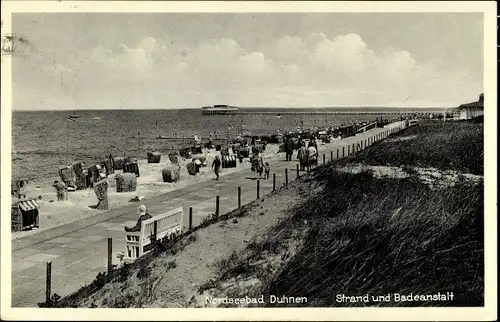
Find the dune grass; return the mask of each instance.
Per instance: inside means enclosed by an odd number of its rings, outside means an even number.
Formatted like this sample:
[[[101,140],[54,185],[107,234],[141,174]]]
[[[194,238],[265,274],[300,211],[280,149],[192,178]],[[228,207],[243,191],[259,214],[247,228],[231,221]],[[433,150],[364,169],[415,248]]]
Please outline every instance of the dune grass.
[[[404,165],[411,166],[434,167],[444,170],[452,170],[479,175],[483,175],[484,171],[483,160],[484,143],[483,134],[483,124],[471,122],[440,122],[424,121],[416,126],[404,130],[390,137],[391,139],[375,143],[371,149],[367,149],[342,161],[341,163],[361,162],[372,165],[388,165],[397,166]],[[396,140],[403,137],[414,138],[407,140]]]
[[[283,268],[282,272],[266,283],[261,292],[266,295],[308,297],[307,306],[362,306],[369,305],[406,306],[436,305],[453,306],[472,306],[483,305],[484,276],[483,255],[483,184],[470,186],[462,185],[436,191],[413,179],[375,179],[369,173],[353,174],[338,173],[331,168],[322,173],[327,181],[324,191],[314,196],[293,211],[294,217],[277,229],[292,229],[293,223],[307,220],[312,225],[302,250]],[[432,294],[454,292],[454,301],[438,302],[338,303],[335,298],[339,293],[348,296],[383,295],[390,293],[410,294]]]

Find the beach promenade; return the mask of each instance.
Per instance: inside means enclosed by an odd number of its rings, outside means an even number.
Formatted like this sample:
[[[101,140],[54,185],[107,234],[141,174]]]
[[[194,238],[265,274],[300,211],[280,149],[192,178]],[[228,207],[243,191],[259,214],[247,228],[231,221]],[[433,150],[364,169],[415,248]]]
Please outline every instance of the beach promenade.
[[[119,264],[117,254],[125,251],[124,225],[133,225],[137,219],[138,202],[129,205],[108,211],[102,214],[21,238],[12,241],[12,302],[11,307],[36,307],[37,303],[45,301],[45,289],[46,261],[52,261],[52,294],[56,293],[62,296],[66,296],[92,281],[98,273],[106,271],[107,259],[108,237],[112,238],[113,264]],[[153,216],[181,206],[184,210],[184,226],[188,226],[189,207],[193,207],[193,226],[199,225],[204,217],[215,212],[215,197],[220,195],[220,214],[224,214],[237,208],[237,187],[241,187],[241,201],[243,205],[255,200],[257,182],[250,171],[246,170],[222,175],[219,181],[213,180],[203,182],[159,196],[146,199],[141,202],[148,207],[148,212]],[[377,136],[381,139],[383,132],[387,134],[388,130],[400,128],[401,122],[388,124],[385,128],[376,128],[349,138],[323,145],[318,145],[319,151],[318,165],[323,163],[323,153],[327,163],[334,152],[332,157],[336,160],[338,148],[342,158],[342,146],[347,154],[347,147],[363,142],[362,148],[368,140]],[[260,198],[273,191],[273,173],[276,173],[276,188],[285,184],[285,169],[288,169],[288,181],[296,179],[296,161],[286,162],[284,154],[282,153],[270,160],[271,176],[269,180],[260,179]]]

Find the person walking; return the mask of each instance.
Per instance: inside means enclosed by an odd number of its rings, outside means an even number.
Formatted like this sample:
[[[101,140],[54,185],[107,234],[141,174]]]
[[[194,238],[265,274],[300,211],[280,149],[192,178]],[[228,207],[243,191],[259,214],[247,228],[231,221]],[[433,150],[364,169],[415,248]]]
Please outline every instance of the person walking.
[[[214,172],[216,176],[216,180],[219,180],[219,176],[221,165],[221,161],[218,155],[217,155],[214,160],[212,164],[212,168],[214,169]]]
[[[287,139],[285,146],[286,152],[286,161],[292,161],[292,157],[294,148],[294,142],[292,138],[290,137],[288,137],[288,141]]]
[[[258,161],[257,172],[259,174],[259,178],[262,178],[262,176],[264,168],[264,164],[262,156],[259,155],[258,157]]]
[[[270,173],[270,166],[269,162],[266,162],[264,166],[265,174],[265,179],[269,179]]]
[[[259,174],[260,159],[258,153],[254,153],[251,159],[251,170],[254,174],[254,179],[256,179],[257,175],[258,172]]]
[[[317,143],[315,137],[312,137],[310,143],[309,141],[308,147],[312,147],[311,146],[315,148],[316,152],[318,148],[317,147]]]
[[[301,146],[298,152],[298,156],[300,167],[301,170],[304,171],[307,164],[308,156],[308,150],[307,150],[305,142],[303,142],[305,141],[301,142]]]
[[[57,180],[55,180],[53,185],[52,185],[56,190],[57,197],[58,201],[64,201],[68,198],[66,198],[67,189],[64,183],[60,182]]]
[[[314,145],[313,144],[309,144],[309,146],[307,149],[307,166],[309,170],[311,167],[311,165],[317,166],[317,151]]]

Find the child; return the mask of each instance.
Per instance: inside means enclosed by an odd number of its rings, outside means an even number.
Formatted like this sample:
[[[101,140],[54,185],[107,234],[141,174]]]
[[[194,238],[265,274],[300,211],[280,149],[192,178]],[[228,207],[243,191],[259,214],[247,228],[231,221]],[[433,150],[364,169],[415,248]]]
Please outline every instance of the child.
[[[265,162],[264,171],[265,169],[265,178],[268,179],[269,179],[270,171],[270,166],[268,162]]]

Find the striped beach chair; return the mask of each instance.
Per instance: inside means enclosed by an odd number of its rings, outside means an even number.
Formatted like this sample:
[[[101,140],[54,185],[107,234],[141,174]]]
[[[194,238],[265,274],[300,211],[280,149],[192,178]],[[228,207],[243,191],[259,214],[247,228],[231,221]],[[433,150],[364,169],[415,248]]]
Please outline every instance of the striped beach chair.
[[[222,158],[222,168],[235,168],[236,166],[236,156],[234,155],[224,155]]]

